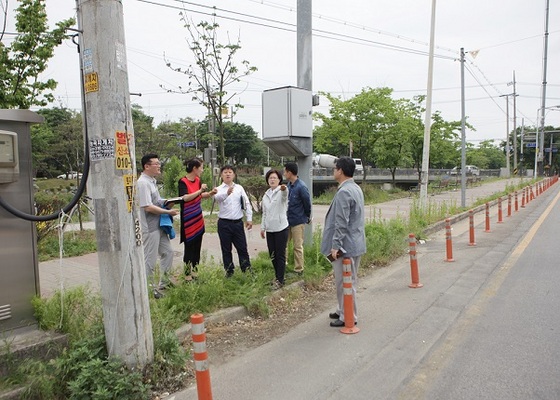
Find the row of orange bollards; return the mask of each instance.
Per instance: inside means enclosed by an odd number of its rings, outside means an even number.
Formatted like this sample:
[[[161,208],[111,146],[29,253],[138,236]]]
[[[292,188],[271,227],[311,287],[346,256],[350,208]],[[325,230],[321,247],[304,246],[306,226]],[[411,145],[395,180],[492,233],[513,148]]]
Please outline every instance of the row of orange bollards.
[[[536,183],[534,187],[530,185],[522,189],[521,208],[525,208],[527,204],[545,191],[558,181],[558,175]],[[417,256],[415,235],[411,233],[409,236],[409,252],[411,272],[411,279],[412,283],[408,285],[411,288],[420,288],[424,285],[420,283]],[[444,261],[449,262],[455,261],[453,257],[451,220],[448,217],[445,221],[446,257]],[[474,211],[469,209],[469,246],[476,246],[474,224]],[[484,232],[491,233],[490,222],[490,205],[487,201],[485,205],[485,228]],[[503,223],[502,202],[502,197],[497,198],[498,210],[498,219],[497,223]],[[512,213],[512,194],[508,193],[507,217],[510,217]],[[516,213],[519,210],[518,191],[514,191],[514,207]]]

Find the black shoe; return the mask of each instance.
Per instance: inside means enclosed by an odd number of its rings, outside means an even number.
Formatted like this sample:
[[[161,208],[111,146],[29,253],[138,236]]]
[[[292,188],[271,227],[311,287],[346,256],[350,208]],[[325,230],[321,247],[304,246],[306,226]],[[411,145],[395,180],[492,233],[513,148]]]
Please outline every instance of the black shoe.
[[[234,272],[234,270],[227,270],[226,273],[226,278],[231,278],[233,276]]]
[[[329,318],[332,319],[338,320],[340,317],[339,313],[337,312],[332,312],[334,313],[329,313]]]
[[[154,288],[153,290],[153,294],[155,299],[159,299],[165,296],[164,295],[163,293],[162,293],[158,290]]]
[[[331,321],[330,324],[331,327],[343,327],[345,326],[345,322],[340,320],[341,319],[336,319],[338,320]],[[357,325],[357,321],[356,323],[353,325]]]
[[[283,283],[276,279],[271,283],[272,290],[277,290],[281,289],[284,285]]]

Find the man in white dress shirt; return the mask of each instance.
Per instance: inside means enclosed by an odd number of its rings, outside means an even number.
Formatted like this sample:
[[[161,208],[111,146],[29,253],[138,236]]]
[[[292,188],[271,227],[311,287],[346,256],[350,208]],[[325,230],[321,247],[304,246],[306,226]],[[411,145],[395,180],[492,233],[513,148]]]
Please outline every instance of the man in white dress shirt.
[[[235,175],[235,168],[229,164],[222,167],[220,172],[223,183],[217,188],[217,192],[214,197],[219,206],[218,221],[217,228],[220,241],[223,261],[226,277],[231,277],[234,272],[234,266],[232,254],[232,244],[237,249],[239,260],[239,265],[242,272],[250,271],[251,268],[250,259],[247,249],[247,242],[244,229],[243,219],[244,213],[246,217],[246,223],[245,225],[248,230],[252,229],[252,209],[247,195],[244,189],[241,185],[234,183]]]

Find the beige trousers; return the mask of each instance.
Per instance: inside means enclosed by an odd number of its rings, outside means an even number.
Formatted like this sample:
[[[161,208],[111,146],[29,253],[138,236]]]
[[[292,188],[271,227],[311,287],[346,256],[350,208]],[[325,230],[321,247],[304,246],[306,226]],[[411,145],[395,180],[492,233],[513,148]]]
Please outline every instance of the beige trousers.
[[[289,228],[288,242],[293,239],[294,257],[294,272],[303,272],[304,268],[304,251],[303,247],[304,239],[304,232],[305,224],[299,224],[301,225],[291,226]]]

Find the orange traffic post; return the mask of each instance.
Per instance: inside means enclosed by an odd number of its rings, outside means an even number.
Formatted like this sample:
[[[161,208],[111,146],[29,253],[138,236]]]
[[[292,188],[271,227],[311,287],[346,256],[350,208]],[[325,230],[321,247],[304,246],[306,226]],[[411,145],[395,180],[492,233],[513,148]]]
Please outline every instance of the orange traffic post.
[[[197,388],[198,400],[212,400],[212,394],[210,377],[208,357],[206,346],[206,339],[203,314],[193,314],[190,319],[192,327],[192,335],[194,355],[195,373]]]
[[[485,231],[483,232],[491,232],[490,227],[490,209],[489,204],[490,203],[486,202],[485,221]]]
[[[359,332],[359,328],[355,327],[354,314],[354,295],[352,287],[352,281],[351,258],[344,258],[342,263],[343,271],[343,301],[345,326],[339,331],[346,334],[354,334]]]
[[[419,281],[419,275],[417,259],[416,250],[416,241],[415,236],[412,232],[409,236],[409,253],[410,259],[411,275],[411,279],[412,283],[408,285],[410,289],[411,288],[420,288],[424,286]]]
[[[449,217],[445,220],[446,224],[446,257],[445,261],[449,262],[453,262],[454,261],[453,257],[452,248],[452,244],[451,225]]]
[[[511,216],[512,206],[512,202],[511,193],[508,193],[508,206],[507,217],[509,217]]]
[[[473,210],[469,210],[469,246],[476,246],[475,238],[474,221],[474,212]]]
[[[523,188],[521,203],[521,208],[525,208],[526,191],[526,187]]]
[[[515,208],[515,212],[517,212],[519,208],[518,205],[518,194],[516,190],[514,193],[514,200]]]
[[[500,196],[498,199],[498,219],[497,223],[503,223],[502,206],[502,199]]]

